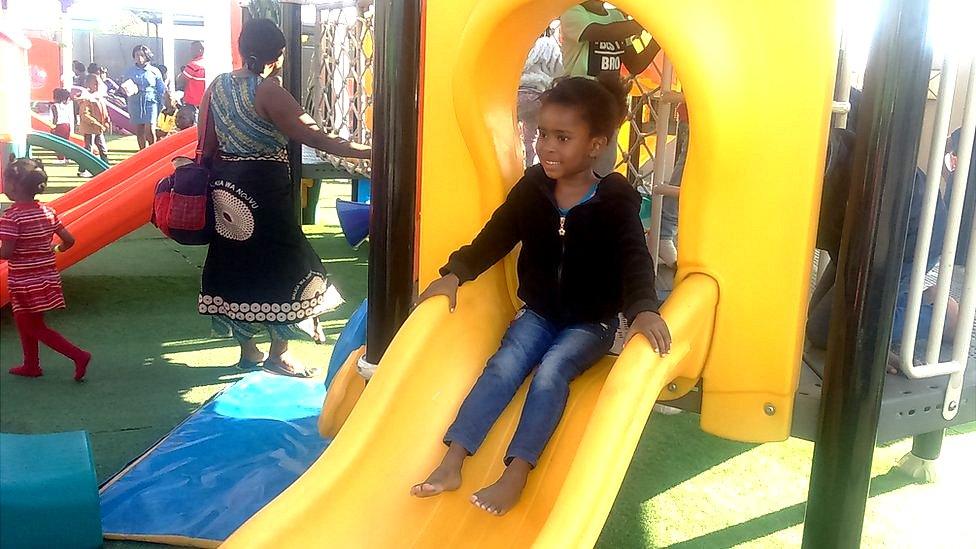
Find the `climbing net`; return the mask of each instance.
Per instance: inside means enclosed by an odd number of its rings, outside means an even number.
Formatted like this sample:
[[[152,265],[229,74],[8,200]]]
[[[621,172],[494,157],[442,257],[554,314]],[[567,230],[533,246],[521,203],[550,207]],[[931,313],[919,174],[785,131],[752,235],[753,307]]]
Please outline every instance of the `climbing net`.
[[[313,55],[309,77],[307,82],[306,107],[316,121],[326,132],[355,142],[372,145],[374,14],[372,2],[344,1],[318,5],[316,12],[316,22],[312,39]],[[351,174],[370,176],[371,168],[369,161],[342,158],[319,151],[318,157]]]
[[[374,4],[367,0],[341,0],[317,5],[316,22],[312,36],[313,56],[306,89],[306,107],[320,126],[328,132],[359,143],[372,144],[373,87],[374,71]],[[628,77],[631,90],[629,115],[621,130],[622,139],[614,144],[618,149],[616,169],[621,168],[635,187],[650,188],[655,162],[654,135],[665,136],[669,132],[658,132],[659,111],[666,112],[668,127],[673,119],[673,105],[662,111],[653,97],[659,90],[665,68],[653,63],[643,77]],[[345,159],[318,151],[320,158],[349,173],[370,176],[370,161]],[[665,172],[670,175],[671,163],[665,163]],[[648,79],[647,72],[656,72]],[[672,147],[663,150],[674,152]]]

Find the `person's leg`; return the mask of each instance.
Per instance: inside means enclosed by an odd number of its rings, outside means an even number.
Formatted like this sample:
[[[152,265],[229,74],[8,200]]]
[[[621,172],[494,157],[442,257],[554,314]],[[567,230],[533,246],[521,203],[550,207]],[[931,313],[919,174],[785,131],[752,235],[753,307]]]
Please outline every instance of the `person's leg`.
[[[107,143],[105,137],[103,133],[94,136],[94,143],[98,151],[99,157],[106,162],[110,161],[109,160],[108,155],[108,150]]]
[[[816,349],[826,349],[828,339],[833,300],[835,292],[835,277],[836,271],[833,260],[814,291],[814,299],[811,300],[806,327],[806,337]]]
[[[91,354],[74,345],[60,334],[46,325],[43,319],[43,313],[33,313],[34,333],[38,340],[57,352],[72,360],[75,364],[75,371],[74,380],[81,381],[84,377],[91,358]]]
[[[156,123],[152,122],[146,125],[146,136],[147,146],[154,144],[157,141],[155,124]]]
[[[89,152],[94,153],[94,134],[84,134],[84,139],[85,149]]]
[[[141,150],[145,148],[147,144],[146,141],[146,124],[135,124],[135,132],[139,149]]]
[[[517,112],[518,118],[521,123],[521,135],[524,148],[525,158],[525,167],[528,168],[536,163],[535,141],[538,128],[538,115],[540,106],[539,93],[531,90],[519,90]]]
[[[214,335],[221,338],[232,337],[238,344],[240,348],[240,358],[235,367],[244,370],[256,369],[267,357],[257,346],[254,338],[264,329],[263,325],[250,322],[238,321],[219,315],[212,315],[211,320],[211,327]]]
[[[499,350],[490,358],[483,372],[462,404],[455,420],[446,433],[444,440],[449,449],[444,459],[425,481],[412,487],[410,492],[417,497],[428,497],[444,491],[455,490],[460,486],[460,469],[464,458],[477,451],[495,422],[510,402],[518,388],[550,347],[558,329],[550,322],[531,311],[526,309],[514,320],[503,337]]]
[[[21,343],[24,357],[22,365],[9,370],[10,374],[26,377],[39,377],[44,374],[39,365],[39,352],[37,339],[33,332],[33,325],[29,313],[18,312],[14,314],[14,318],[18,333]]]
[[[70,140],[71,125],[67,123],[62,123],[55,126],[53,133],[66,140]],[[64,161],[66,160],[65,156],[61,154],[57,154],[56,157],[59,161]]]
[[[519,423],[506,455],[506,470],[498,481],[472,495],[472,502],[482,509],[497,515],[503,515],[516,504],[525,485],[529,471],[537,465],[539,458],[561,419],[568,399],[570,382],[593,365],[608,352],[613,342],[618,322],[614,319],[605,323],[590,323],[571,326],[559,332],[552,346],[545,354],[531,382]]]
[[[662,206],[660,237],[658,255],[664,264],[674,267],[677,254],[675,243],[677,233],[679,198],[668,196],[661,196]],[[680,187],[683,174],[684,165],[683,162],[676,165],[668,184]]]

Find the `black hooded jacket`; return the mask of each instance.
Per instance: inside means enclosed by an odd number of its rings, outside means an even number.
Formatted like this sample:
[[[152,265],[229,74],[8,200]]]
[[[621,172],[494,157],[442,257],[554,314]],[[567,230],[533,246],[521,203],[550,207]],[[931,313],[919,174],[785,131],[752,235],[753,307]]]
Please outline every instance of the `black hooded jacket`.
[[[601,180],[592,198],[574,207],[563,217],[559,211],[554,193],[556,181],[546,176],[541,166],[537,165],[528,169],[471,244],[462,247],[451,255],[447,264],[440,271],[442,275],[453,273],[463,283],[474,279],[508,254],[519,243],[523,244],[518,259],[519,296],[531,310],[552,321],[564,324],[583,322],[604,322],[622,312],[630,322],[642,311],[657,311],[660,304],[655,291],[653,266],[646,244],[639,214],[641,199],[621,174],[612,173]]]

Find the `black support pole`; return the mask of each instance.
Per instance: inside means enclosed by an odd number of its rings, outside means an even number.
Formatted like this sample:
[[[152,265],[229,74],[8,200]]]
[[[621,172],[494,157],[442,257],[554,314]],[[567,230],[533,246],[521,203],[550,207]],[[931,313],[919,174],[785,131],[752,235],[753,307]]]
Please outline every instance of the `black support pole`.
[[[301,35],[302,31],[301,12],[301,0],[279,0],[281,28],[286,42],[285,48],[284,65],[282,69],[282,80],[284,88],[289,91],[298,102],[302,104],[302,51]],[[301,191],[302,145],[291,139],[288,144],[288,152],[291,178],[292,182],[292,196],[296,218],[300,224],[302,222]]]
[[[376,66],[372,184],[372,212],[370,232],[367,338],[366,361],[377,364],[410,311],[414,281],[414,247],[418,146],[420,59],[421,0],[377,0],[375,4]]]
[[[838,288],[832,314],[817,443],[815,447],[802,545],[807,549],[859,547],[868,492],[900,267],[903,259],[914,175],[932,55],[926,40],[928,0],[888,0],[885,4],[870,53],[859,115],[854,170],[846,215],[836,283]]]

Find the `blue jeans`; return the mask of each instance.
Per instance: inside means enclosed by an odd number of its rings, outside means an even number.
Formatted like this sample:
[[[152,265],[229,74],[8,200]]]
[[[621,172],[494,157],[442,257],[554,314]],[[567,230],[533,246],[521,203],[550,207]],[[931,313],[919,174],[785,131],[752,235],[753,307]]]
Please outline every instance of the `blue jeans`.
[[[660,232],[660,240],[674,240],[677,234],[678,214],[678,198],[672,197],[663,197],[662,204],[662,220]],[[680,187],[687,153],[688,123],[680,123],[678,127],[676,160],[669,183],[670,185]]]
[[[505,457],[506,466],[515,458],[523,459],[534,467],[562,417],[568,397],[570,382],[592,366],[610,350],[619,321],[614,318],[602,323],[588,323],[563,326],[550,321],[528,309],[523,309],[511,324],[504,336],[499,349],[489,360],[483,372],[461,406],[457,416],[444,438],[445,444],[458,443],[470,454],[476,453],[489,431],[529,374],[535,369],[517,429]]]

